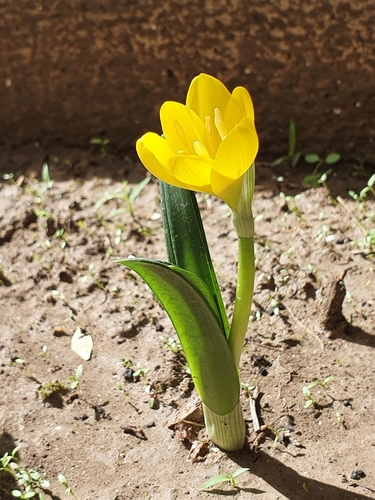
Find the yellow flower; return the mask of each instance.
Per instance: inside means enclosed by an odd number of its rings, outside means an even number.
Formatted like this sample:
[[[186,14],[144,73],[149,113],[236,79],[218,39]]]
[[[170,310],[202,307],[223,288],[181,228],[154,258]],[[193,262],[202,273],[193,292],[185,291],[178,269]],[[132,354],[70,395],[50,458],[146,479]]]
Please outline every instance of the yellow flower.
[[[159,111],[164,138],[152,132],[147,133],[137,141],[136,148],[141,161],[150,172],[161,180],[174,186],[215,195],[223,200],[235,211],[238,204],[244,174],[251,167],[258,150],[258,138],[255,130],[253,105],[248,91],[242,87],[235,88],[232,95],[218,79],[205,74],[201,74],[192,80],[187,94],[186,105],[169,101],[164,103]]]

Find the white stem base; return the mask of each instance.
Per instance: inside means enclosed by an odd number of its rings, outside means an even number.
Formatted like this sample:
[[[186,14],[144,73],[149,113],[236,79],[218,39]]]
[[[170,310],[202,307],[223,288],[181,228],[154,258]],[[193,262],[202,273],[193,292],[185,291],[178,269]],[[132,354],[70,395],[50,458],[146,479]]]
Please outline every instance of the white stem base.
[[[244,447],[245,433],[246,431],[244,418],[240,401],[237,405],[228,415],[219,415],[213,412],[203,403],[203,409],[206,427],[209,439],[221,449],[228,452],[240,451]]]

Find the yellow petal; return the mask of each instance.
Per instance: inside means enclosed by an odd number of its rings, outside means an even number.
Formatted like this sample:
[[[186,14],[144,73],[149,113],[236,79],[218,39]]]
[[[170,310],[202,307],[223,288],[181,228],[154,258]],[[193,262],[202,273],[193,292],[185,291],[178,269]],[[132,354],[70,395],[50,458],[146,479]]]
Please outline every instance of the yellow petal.
[[[252,101],[250,96],[247,90],[243,87],[236,87],[233,92],[231,97],[228,103],[225,114],[225,121],[228,131],[232,130],[245,116],[250,117],[254,122],[254,110]]]
[[[170,173],[169,166],[170,161],[173,156],[173,153],[165,139],[152,132],[148,132],[137,141],[136,148],[140,160],[150,173],[161,180],[175,186],[188,189],[185,184],[181,182]]]
[[[212,172],[211,182],[216,185],[214,190],[213,188],[213,194],[223,200],[232,210],[236,211],[237,208],[242,187],[242,182],[244,175],[237,179],[229,179],[221,174],[216,172]]]
[[[239,181],[255,159],[258,149],[258,139],[253,121],[250,117],[245,117],[241,121],[228,135],[220,145],[215,159],[213,164],[211,176],[211,184],[213,192],[219,197],[225,200],[231,208],[235,209],[240,191],[241,185]]]
[[[178,154],[181,150],[186,154],[194,154],[193,142],[198,141],[202,142],[203,139],[204,125],[198,116],[190,109],[180,103],[169,101],[163,104],[160,110],[160,116],[163,132],[167,141],[167,142],[174,154]]]
[[[192,109],[201,119],[204,122],[206,116],[210,116],[213,121],[214,119],[214,109],[218,108],[224,117],[225,115],[225,111],[231,95],[225,86],[218,79],[206,74],[200,74],[192,80],[188,90],[186,101],[187,107]]]
[[[175,177],[182,183],[189,187],[185,188],[187,189],[213,194],[210,184],[210,177],[213,160],[206,156],[200,156],[194,155],[190,156],[184,155],[174,156],[170,162],[170,170],[174,177]]]

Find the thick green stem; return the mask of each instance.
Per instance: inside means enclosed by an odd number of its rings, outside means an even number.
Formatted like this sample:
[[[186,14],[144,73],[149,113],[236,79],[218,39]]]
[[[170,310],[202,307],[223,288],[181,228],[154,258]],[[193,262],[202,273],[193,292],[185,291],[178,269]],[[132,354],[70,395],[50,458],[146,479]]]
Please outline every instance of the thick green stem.
[[[252,302],[254,286],[255,265],[254,244],[254,239],[239,236],[238,241],[238,273],[236,294],[233,317],[228,342],[232,352],[235,364],[238,367],[247,329]]]
[[[225,415],[219,415],[215,413],[203,402],[203,408],[206,427],[209,438],[221,449],[228,452],[238,451],[242,449],[244,444],[246,428],[240,401],[231,412]]]

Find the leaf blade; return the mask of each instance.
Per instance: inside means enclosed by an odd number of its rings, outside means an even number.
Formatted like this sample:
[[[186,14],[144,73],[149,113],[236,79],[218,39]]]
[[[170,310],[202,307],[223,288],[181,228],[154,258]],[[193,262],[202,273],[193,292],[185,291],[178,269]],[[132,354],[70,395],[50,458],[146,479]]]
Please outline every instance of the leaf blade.
[[[192,191],[174,187],[164,182],[160,182],[161,203],[165,236],[168,258],[170,262],[198,276],[207,286],[216,304],[216,309],[215,313],[221,323],[226,336],[229,336],[229,324],[207,243],[201,217],[195,195]]]
[[[124,259],[117,262],[128,267],[137,273],[147,284],[155,294],[168,314],[177,332],[192,374],[193,381],[202,400],[211,410],[220,415],[225,415],[234,409],[238,403],[240,390],[238,374],[230,349],[220,324],[210,305],[210,292],[206,289],[206,297],[202,292],[203,288],[207,288],[203,282],[197,285],[199,279],[187,271],[164,262],[138,258],[140,259]]]

